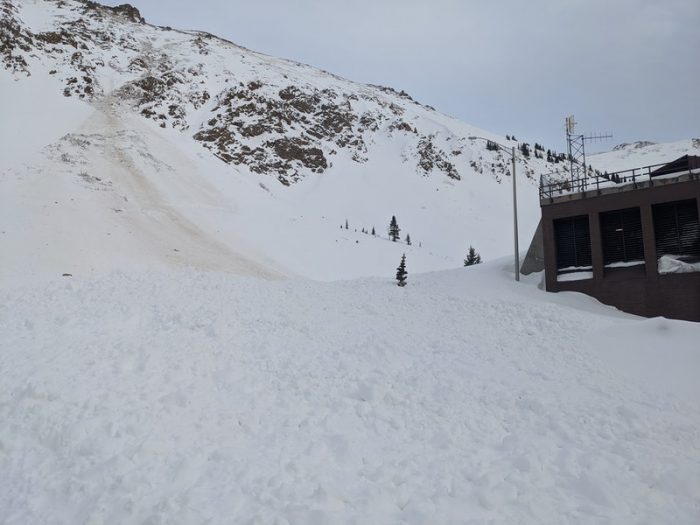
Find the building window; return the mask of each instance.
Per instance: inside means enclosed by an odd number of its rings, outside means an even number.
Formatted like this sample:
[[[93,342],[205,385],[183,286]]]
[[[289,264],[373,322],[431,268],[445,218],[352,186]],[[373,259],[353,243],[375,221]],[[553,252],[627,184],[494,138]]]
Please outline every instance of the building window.
[[[630,208],[606,212],[600,214],[600,223],[604,265],[609,268],[614,267],[634,266],[644,264],[644,250],[640,208]]]
[[[691,199],[654,205],[652,209],[656,242],[656,250],[660,273],[681,273],[693,271],[700,271],[700,224],[698,218],[698,208],[696,199]]]
[[[557,269],[559,274],[578,273],[585,273],[581,277],[592,277],[591,247],[588,215],[582,215],[573,217],[558,219],[553,221],[556,247]]]

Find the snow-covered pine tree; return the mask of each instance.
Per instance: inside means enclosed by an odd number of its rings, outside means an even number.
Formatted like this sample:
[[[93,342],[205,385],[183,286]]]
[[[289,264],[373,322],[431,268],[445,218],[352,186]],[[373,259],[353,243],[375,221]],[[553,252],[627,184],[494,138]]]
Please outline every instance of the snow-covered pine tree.
[[[467,256],[464,261],[464,267],[482,263],[481,257],[475,249],[470,245]]]
[[[412,243],[411,242],[410,234],[407,234],[406,237],[406,242],[408,246],[409,244],[409,247]]]
[[[345,228],[346,230],[350,228],[349,227],[348,221],[346,218],[345,224]]]
[[[374,236],[376,235],[376,232],[374,227],[372,227],[371,235]]]
[[[397,269],[396,276],[397,283],[399,287],[404,287],[407,283],[406,259],[405,253],[403,254],[401,259],[400,264]]]
[[[392,241],[396,242],[400,237],[400,229],[396,217],[392,216],[388,231],[389,236]]]

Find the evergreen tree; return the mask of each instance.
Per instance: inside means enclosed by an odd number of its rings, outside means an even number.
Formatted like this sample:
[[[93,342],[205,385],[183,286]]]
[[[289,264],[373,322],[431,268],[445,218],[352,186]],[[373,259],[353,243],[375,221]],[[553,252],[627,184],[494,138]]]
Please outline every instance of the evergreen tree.
[[[403,253],[400,264],[397,269],[396,276],[397,283],[399,287],[405,286],[407,281],[407,277],[406,264],[405,265],[406,257]]]
[[[480,256],[476,250],[470,245],[467,256],[464,261],[464,267],[469,266],[482,263],[482,261]]]
[[[345,224],[345,228],[346,230],[349,229],[348,221],[346,218]]]
[[[395,242],[400,239],[400,231],[401,231],[399,227],[395,216],[392,216],[388,232],[391,240]]]
[[[406,238],[406,242],[410,247],[411,243],[411,239],[409,234],[407,234]]]
[[[376,234],[375,228],[373,227],[371,232],[372,236],[375,236]]]

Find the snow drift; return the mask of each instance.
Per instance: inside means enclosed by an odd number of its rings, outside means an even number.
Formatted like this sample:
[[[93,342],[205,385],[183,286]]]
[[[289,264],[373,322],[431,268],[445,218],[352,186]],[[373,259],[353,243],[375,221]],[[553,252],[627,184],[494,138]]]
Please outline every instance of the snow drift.
[[[415,276],[401,289],[385,278],[326,284],[302,280],[272,281],[193,271],[112,274],[90,279],[70,279],[0,290],[0,422],[0,522],[7,523],[386,523],[697,523],[700,468],[697,326],[691,323],[633,318],[578,295],[542,293],[535,275],[515,287],[507,260],[465,269]]]

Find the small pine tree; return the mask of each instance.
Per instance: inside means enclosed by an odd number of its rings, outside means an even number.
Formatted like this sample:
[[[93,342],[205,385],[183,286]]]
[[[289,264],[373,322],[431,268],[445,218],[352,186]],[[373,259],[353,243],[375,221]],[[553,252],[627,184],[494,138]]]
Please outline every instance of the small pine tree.
[[[376,234],[375,228],[373,226],[371,233],[372,236],[375,236]]]
[[[467,256],[464,261],[464,266],[470,266],[482,263],[482,261],[480,256],[476,250],[470,245]]]
[[[405,253],[403,254],[401,259],[400,264],[397,269],[396,275],[397,285],[401,287],[405,286],[407,282],[406,259]]]
[[[346,230],[349,229],[348,221],[346,218],[345,224],[345,228]]]
[[[411,239],[409,234],[407,234],[406,238],[406,242],[409,247],[412,243],[411,244]]]
[[[388,231],[389,236],[392,241],[396,242],[400,237],[400,231],[401,231],[399,227],[395,216],[392,216]]]

